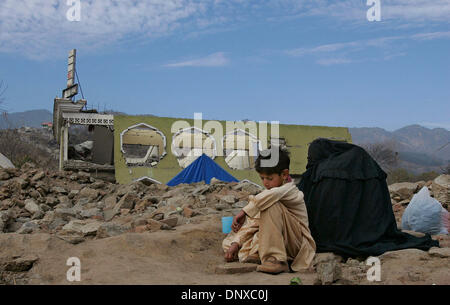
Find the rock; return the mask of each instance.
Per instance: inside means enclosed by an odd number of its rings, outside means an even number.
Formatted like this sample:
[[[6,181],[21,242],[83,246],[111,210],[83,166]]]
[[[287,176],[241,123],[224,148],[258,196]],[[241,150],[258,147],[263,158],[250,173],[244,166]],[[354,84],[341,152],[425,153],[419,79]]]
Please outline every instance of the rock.
[[[37,211],[37,212],[33,214],[31,219],[34,220],[42,219],[45,215],[46,214],[42,211],[41,210]]]
[[[183,210],[182,214],[184,217],[188,217],[189,218],[194,216],[198,214],[192,209],[188,207],[185,207]]]
[[[67,195],[68,193],[66,189],[62,187],[58,186],[55,186],[51,188],[51,192],[62,195]]]
[[[313,261],[313,265],[316,270],[319,282],[323,285],[328,285],[333,283],[341,279],[342,274],[342,270],[340,264],[343,258],[333,253],[316,253]]]
[[[228,274],[247,273],[255,271],[256,271],[258,265],[256,264],[242,263],[236,262],[232,262],[230,263],[226,263],[222,265],[217,266],[215,270],[216,275],[217,274]]]
[[[136,203],[139,199],[136,194],[130,192],[126,194],[125,194],[116,205],[119,210],[122,209],[133,209]]]
[[[450,256],[450,248],[444,248],[432,247],[428,252],[429,255],[433,257],[445,258],[449,258]]]
[[[410,203],[410,199],[406,199],[404,200],[403,200],[399,202],[397,203],[402,206],[406,206]]]
[[[407,261],[411,262],[411,264],[413,264],[412,262],[429,260],[429,256],[427,252],[422,250],[416,249],[410,248],[412,249],[406,249],[394,251],[389,251],[379,256],[382,264],[384,260],[393,259],[399,259],[406,263],[406,265],[408,265]]]
[[[95,189],[102,189],[106,186],[105,182],[101,181],[99,181],[92,183],[90,186],[90,188]]]
[[[449,205],[450,207],[450,175],[441,175],[439,176],[433,180],[432,185],[432,193],[434,196],[434,198],[438,200],[444,207],[444,208],[448,208]]]
[[[193,192],[192,195],[197,196],[202,195],[208,191],[210,187],[209,185],[202,185],[197,187],[196,187]]]
[[[234,204],[236,201],[236,200],[235,196],[231,195],[225,195],[220,198],[221,203],[224,203],[230,205]]]
[[[98,190],[87,187],[85,187],[78,193],[79,198],[86,198],[90,200],[88,201],[96,201],[99,195],[99,191]]]
[[[40,171],[34,175],[31,179],[32,182],[36,182],[40,180],[45,177],[45,173],[44,171]]]
[[[75,210],[71,208],[58,208],[54,210],[54,216],[58,218],[60,218],[64,220],[69,221],[73,218],[77,218],[77,214]]]
[[[97,232],[102,223],[97,221],[72,220],[62,228],[63,233],[76,233],[84,235],[82,236],[96,235]]]
[[[16,178],[16,182],[21,189],[25,189],[29,184],[29,181],[26,180],[22,178]]]
[[[178,218],[176,217],[173,217],[169,218],[161,220],[159,221],[166,224],[170,227],[174,227],[176,226],[178,222]]]
[[[57,234],[56,236],[61,239],[71,244],[78,244],[84,241],[85,241],[85,238],[83,236],[79,235],[80,236],[75,235]]]
[[[2,181],[10,179],[11,175],[10,177],[9,173],[3,170],[0,170],[0,181]]]
[[[216,210],[222,211],[223,210],[229,209],[231,207],[228,204],[224,203],[219,203],[214,206]]]
[[[237,208],[241,209],[245,207],[248,203],[247,201],[241,201],[234,203],[232,206],[232,208]]]
[[[29,222],[24,223],[20,229],[16,231],[16,233],[21,234],[28,234],[33,233],[38,230],[40,229],[40,227],[37,223],[33,221],[29,221]]]
[[[36,213],[36,212],[40,211],[40,209],[38,205],[34,199],[28,199],[26,200],[25,201],[25,210],[26,210],[32,214]]]
[[[111,195],[104,198],[105,208],[106,209],[113,209],[117,202],[116,196],[115,195]]]
[[[148,219],[147,221],[146,230],[151,231],[157,231],[161,229],[164,224],[164,223],[152,219]],[[166,225],[168,225],[167,223]],[[172,225],[171,227],[173,227]]]
[[[27,256],[14,258],[2,264],[5,271],[18,272],[22,272],[29,271],[33,266],[36,261],[38,261],[38,257],[34,255],[29,255]]]
[[[79,190],[71,190],[68,195],[68,198],[71,199],[72,199],[77,196],[80,192]]]
[[[51,208],[51,207],[45,204],[40,204],[39,206],[40,210],[44,212],[44,213],[52,209]]]
[[[107,222],[109,223],[104,223],[98,228],[96,237],[100,239],[101,238],[106,238],[119,235],[124,233],[128,230],[126,228],[118,224]]]
[[[417,190],[418,192],[418,183],[404,182],[400,183],[396,183],[391,185],[389,185],[389,192],[394,194],[395,198],[398,202],[399,201],[407,199],[411,199],[413,195]],[[398,201],[396,198],[397,197],[401,198]]]
[[[119,214],[120,212],[118,210],[114,209],[105,209],[103,212],[105,221],[109,221],[113,219],[114,217],[115,216]]]
[[[98,217],[103,218],[103,213],[97,208],[90,208],[92,209],[87,209],[80,212],[80,216],[82,216],[84,218]]]
[[[52,197],[46,197],[46,199],[45,204],[51,207],[55,207],[59,202],[60,201],[56,198]]]

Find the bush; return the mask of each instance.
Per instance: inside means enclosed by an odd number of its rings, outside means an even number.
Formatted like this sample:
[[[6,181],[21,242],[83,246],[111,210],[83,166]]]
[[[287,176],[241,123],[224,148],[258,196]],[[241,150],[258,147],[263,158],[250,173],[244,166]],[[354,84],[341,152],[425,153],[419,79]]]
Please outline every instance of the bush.
[[[401,168],[399,168],[388,172],[387,181],[388,185],[395,183],[404,182],[409,182],[428,181],[433,180],[440,175],[440,174],[434,171],[421,173],[421,174],[416,175],[407,171],[408,170]]]

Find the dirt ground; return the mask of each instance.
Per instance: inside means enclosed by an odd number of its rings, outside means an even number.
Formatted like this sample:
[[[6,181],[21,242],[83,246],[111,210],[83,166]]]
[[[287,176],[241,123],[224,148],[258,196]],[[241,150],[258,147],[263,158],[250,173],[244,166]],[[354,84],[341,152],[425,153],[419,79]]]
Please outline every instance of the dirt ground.
[[[220,217],[216,214],[197,217],[195,223],[178,226],[173,230],[138,233],[129,233],[102,239],[93,239],[74,245],[63,240],[54,235],[44,233],[28,234],[18,234],[14,233],[0,234],[0,262],[20,258],[34,257],[35,261],[30,270],[22,272],[3,272],[3,282],[10,284],[79,284],[83,285],[96,284],[144,284],[149,285],[158,284],[209,285],[224,284],[247,285],[288,285],[293,277],[299,277],[304,285],[316,284],[318,276],[317,272],[301,273],[285,273],[277,275],[270,275],[257,272],[234,274],[216,274],[216,267],[224,264],[221,243],[225,235],[221,231]],[[358,284],[363,285],[382,284],[403,284],[446,285],[450,284],[450,273],[449,240],[448,236],[441,236],[445,248],[441,248],[439,253],[410,249],[386,253],[379,257],[381,261],[381,282],[368,282],[366,275],[369,268],[364,261],[352,260],[340,263],[342,274],[334,284]],[[78,257],[81,264],[81,282],[71,282],[67,281],[67,273],[70,267],[66,264],[69,257]]]

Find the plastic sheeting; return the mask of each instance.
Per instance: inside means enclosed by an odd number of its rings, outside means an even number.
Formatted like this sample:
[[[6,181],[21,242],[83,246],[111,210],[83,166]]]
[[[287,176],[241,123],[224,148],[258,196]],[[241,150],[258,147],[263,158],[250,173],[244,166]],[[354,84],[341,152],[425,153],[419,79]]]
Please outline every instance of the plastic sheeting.
[[[175,186],[179,184],[184,183],[188,184],[203,181],[209,185],[211,179],[214,178],[226,182],[238,182],[238,180],[232,176],[205,154],[203,154],[166,184],[170,186]]]

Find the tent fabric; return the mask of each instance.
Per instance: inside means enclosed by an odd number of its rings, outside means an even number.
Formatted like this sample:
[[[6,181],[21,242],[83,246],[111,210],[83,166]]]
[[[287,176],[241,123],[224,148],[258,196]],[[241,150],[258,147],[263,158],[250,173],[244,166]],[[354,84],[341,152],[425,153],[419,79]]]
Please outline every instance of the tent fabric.
[[[205,154],[203,154],[199,157],[187,167],[184,169],[171,180],[166,184],[169,186],[175,186],[179,184],[184,183],[188,184],[203,181],[209,185],[211,179],[214,178],[226,182],[238,182],[238,180],[232,176]]]
[[[297,186],[304,194],[308,213],[310,230],[317,246],[317,252],[332,252],[345,257],[378,256],[385,252],[410,248],[426,250],[432,247],[439,247],[439,242],[432,240],[429,234],[419,238],[406,233],[398,229],[393,211],[386,180],[387,175],[370,155],[362,148],[353,144],[325,139],[317,139],[311,143],[308,152],[308,161],[307,168]]]

